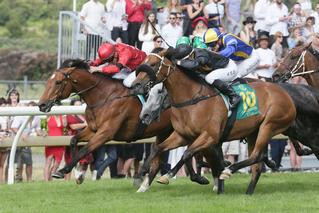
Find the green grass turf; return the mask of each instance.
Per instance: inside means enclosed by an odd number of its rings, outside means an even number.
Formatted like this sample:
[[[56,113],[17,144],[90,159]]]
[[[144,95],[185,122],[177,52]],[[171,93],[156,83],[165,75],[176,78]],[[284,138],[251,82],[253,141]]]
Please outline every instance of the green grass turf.
[[[149,191],[145,193],[135,193],[136,189],[132,185],[132,179],[116,180],[104,179],[97,182],[86,180],[84,184],[77,186],[74,182],[54,181],[50,183],[41,182],[25,183],[21,183],[9,186],[5,185],[0,185],[0,212],[62,212],[66,213],[71,212],[83,212],[87,213],[98,212],[162,212],[172,212],[176,213],[183,212],[274,212],[319,212],[319,186],[318,173],[277,173],[275,174],[263,174],[253,196],[248,196],[244,194],[250,178],[248,175],[234,175],[231,179],[226,182],[225,191],[225,195],[217,195],[211,191],[212,185],[202,186],[190,182],[187,178],[180,178],[172,181],[169,186],[165,186],[154,183]]]

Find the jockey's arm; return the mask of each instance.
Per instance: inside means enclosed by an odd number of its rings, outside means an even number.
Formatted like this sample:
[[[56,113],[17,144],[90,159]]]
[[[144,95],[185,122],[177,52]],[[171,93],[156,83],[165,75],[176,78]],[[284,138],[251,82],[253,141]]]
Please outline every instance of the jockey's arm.
[[[95,59],[95,60],[90,62],[90,66],[98,66],[104,63],[103,62],[100,58],[99,58]]]
[[[112,64],[105,66],[102,68],[102,72],[108,74],[114,74],[119,72],[123,67],[124,66],[118,63],[117,64],[113,65],[115,64]]]
[[[236,39],[229,39],[231,40],[227,41],[225,46],[227,46],[224,49],[219,52],[219,54],[225,57],[229,58],[229,56],[236,52],[237,47],[237,43]]]
[[[207,57],[201,56],[194,59],[195,60],[186,59],[178,61],[177,64],[178,65],[187,69],[195,69],[195,70],[200,67],[198,66],[205,65],[207,62],[208,64],[209,59]]]

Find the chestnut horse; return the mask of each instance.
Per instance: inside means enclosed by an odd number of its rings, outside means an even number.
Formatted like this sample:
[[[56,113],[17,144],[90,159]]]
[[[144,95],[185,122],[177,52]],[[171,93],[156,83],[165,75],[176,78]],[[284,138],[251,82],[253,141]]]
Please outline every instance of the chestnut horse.
[[[298,76],[302,76],[307,81],[308,85],[312,86],[319,89],[319,52],[317,52],[312,48],[311,43],[305,46],[298,46],[290,50],[287,55],[279,65],[273,75],[273,82],[284,82],[294,77]],[[312,150],[315,149],[316,155],[319,161],[319,152],[318,150],[319,144],[317,145],[318,138],[311,137],[306,142],[304,137],[300,137],[299,141],[303,144],[312,148]],[[304,155],[308,155],[313,153],[312,151],[306,148],[302,149],[299,144],[296,138],[290,138],[295,148],[297,154],[301,156]]]
[[[65,174],[69,173],[79,160],[88,153],[111,140],[125,141],[129,142],[134,140],[156,136],[156,144],[165,140],[173,131],[169,116],[170,116],[170,108],[161,113],[160,121],[155,121],[146,128],[143,135],[136,138],[136,131],[139,121],[139,114],[141,110],[141,105],[135,95],[130,95],[128,88],[124,87],[121,80],[114,79],[101,73],[90,74],[89,67],[83,60],[76,59],[74,60],[67,60],[63,63],[64,67],[55,71],[52,76],[48,79],[46,88],[38,104],[41,112],[48,112],[54,104],[58,101],[69,97],[71,93],[76,93],[84,100],[87,105],[85,114],[88,125],[84,130],[73,136],[70,143],[72,152],[72,159],[71,163],[55,173],[52,177],[59,178],[63,178]],[[185,164],[190,172],[190,179],[200,184],[209,184],[208,180],[193,172],[191,160]],[[76,144],[80,141],[87,141],[88,142],[79,152],[77,157],[75,154]],[[144,176],[149,171],[149,160],[141,167],[140,176]],[[151,167],[158,170],[152,172],[157,173],[161,162],[161,156],[157,156],[159,157],[151,163],[155,164]]]
[[[206,86],[196,81],[189,76],[168,59],[168,50],[163,50],[157,54],[151,53],[147,58],[144,64],[137,69],[138,76],[133,85],[133,89],[135,93],[145,93],[147,87],[154,85],[156,83],[163,82],[167,90],[172,103],[171,116],[171,120],[174,131],[165,141],[157,146],[156,154],[153,155],[154,158],[164,151],[185,145],[189,145],[177,167],[165,177],[172,177],[184,162],[198,152],[218,145],[228,118],[227,113],[227,109],[222,98],[217,90],[212,90],[211,86]],[[261,173],[261,161],[265,159],[264,151],[272,137],[288,129],[294,121],[296,114],[296,110],[293,102],[290,96],[278,86],[271,83],[255,82],[248,85],[256,91],[260,114],[236,121],[226,140],[229,141],[237,139],[247,138],[248,142],[249,158],[241,162],[235,163],[224,170],[220,177],[223,179],[230,177],[231,174],[242,168],[252,165],[252,178],[246,193],[252,195]],[[146,188],[150,185],[154,177],[144,180],[141,187]],[[178,105],[182,107],[173,107]]]
[[[71,60],[69,63],[76,67],[67,67],[56,70],[47,82],[46,88],[38,103],[41,112],[48,112],[57,101],[67,98],[73,93],[78,94],[85,102],[87,106],[85,114],[88,125],[84,130],[73,136],[70,143],[72,151],[72,159],[71,163],[55,173],[52,177],[59,178],[63,178],[65,174],[69,173],[79,160],[84,156],[110,140],[125,141],[129,142],[137,139],[135,136],[139,121],[139,116],[141,109],[141,105],[137,97],[129,94],[129,89],[124,87],[121,80],[113,79],[101,73],[96,73],[92,74],[88,71],[89,67],[86,63],[80,60]],[[167,138],[172,131],[170,119],[170,108],[161,114],[160,121],[155,121],[145,129],[144,134],[139,139],[157,136],[156,142],[159,143]],[[78,141],[85,141],[89,142],[84,147],[80,149],[76,156],[74,151]],[[160,157],[151,163],[160,164]],[[147,169],[145,165],[142,168]]]

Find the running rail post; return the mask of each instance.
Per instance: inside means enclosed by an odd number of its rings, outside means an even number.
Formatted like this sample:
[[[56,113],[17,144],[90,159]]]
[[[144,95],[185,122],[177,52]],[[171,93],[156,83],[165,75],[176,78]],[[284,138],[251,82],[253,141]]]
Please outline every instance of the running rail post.
[[[14,138],[11,149],[10,154],[9,164],[8,173],[8,184],[10,185],[14,184],[14,163],[16,151],[17,145],[24,130],[28,122],[30,121],[33,116],[28,116],[26,120],[23,122],[18,131],[15,137]]]

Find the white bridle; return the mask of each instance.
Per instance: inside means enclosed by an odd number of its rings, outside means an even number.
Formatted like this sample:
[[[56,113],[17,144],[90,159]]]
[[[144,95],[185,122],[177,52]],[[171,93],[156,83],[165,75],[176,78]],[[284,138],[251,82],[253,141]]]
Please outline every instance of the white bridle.
[[[300,76],[313,73],[319,71],[317,70],[306,70],[305,63],[305,55],[307,51],[308,50],[304,50],[300,56],[296,64],[292,70],[290,71],[291,77]],[[302,68],[302,72],[298,73],[295,73],[301,68]]]
[[[156,77],[157,78],[160,71],[163,65],[168,67],[168,71],[166,76],[165,77],[161,82],[163,82],[167,79],[170,74],[171,68],[172,66],[168,64],[167,64],[164,62],[165,58],[165,57],[158,55],[160,54],[154,53],[150,53],[149,55],[155,56],[156,57],[160,59],[161,60],[160,65],[155,75]],[[175,71],[175,67],[176,67],[175,65],[174,69]]]

